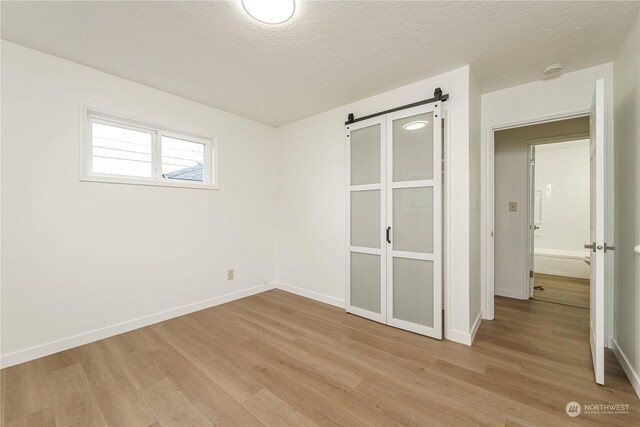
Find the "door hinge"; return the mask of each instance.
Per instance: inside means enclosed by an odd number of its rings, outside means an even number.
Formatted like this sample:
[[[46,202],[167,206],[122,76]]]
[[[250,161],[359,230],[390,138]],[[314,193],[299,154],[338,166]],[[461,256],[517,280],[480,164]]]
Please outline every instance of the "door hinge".
[[[534,278],[534,273],[531,269],[529,272],[529,278]]]

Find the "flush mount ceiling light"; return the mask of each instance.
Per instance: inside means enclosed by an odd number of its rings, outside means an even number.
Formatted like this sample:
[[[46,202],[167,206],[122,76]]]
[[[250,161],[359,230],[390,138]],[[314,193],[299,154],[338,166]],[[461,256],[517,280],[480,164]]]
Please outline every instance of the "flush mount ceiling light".
[[[555,74],[559,72],[563,69],[564,65],[565,64],[560,63],[557,63],[549,65],[544,69],[544,74],[546,75],[550,75]]]
[[[289,20],[293,15],[296,9],[295,0],[242,0],[242,5],[245,10],[251,17],[260,22],[273,25],[283,23]]]
[[[413,130],[417,130],[423,128],[428,125],[428,121],[415,121],[404,125],[403,128],[406,130],[412,131]]]

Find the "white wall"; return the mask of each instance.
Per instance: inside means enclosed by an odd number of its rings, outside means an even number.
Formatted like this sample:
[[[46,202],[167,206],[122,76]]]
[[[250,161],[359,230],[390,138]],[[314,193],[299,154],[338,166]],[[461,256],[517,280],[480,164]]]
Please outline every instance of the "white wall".
[[[640,255],[634,254],[633,246],[640,244],[640,49],[640,13],[616,57],[613,66],[614,76],[615,126],[616,143],[615,148],[615,189],[617,202],[615,228],[615,244],[616,248],[615,267],[616,284],[615,289],[615,340],[613,349],[640,397]]]
[[[575,112],[587,112],[590,108],[596,80],[601,78],[605,79],[605,91],[607,119],[606,123],[609,145],[608,161],[607,194],[610,198],[607,203],[608,230],[613,230],[613,123],[613,65],[608,63],[574,72],[489,93],[482,96],[482,200],[482,210],[483,286],[483,298],[484,316],[489,319],[493,318],[493,306],[488,302],[493,300],[493,290],[490,284],[493,279],[486,266],[495,263],[490,251],[491,243],[487,225],[494,223],[487,191],[493,185],[487,172],[491,168],[492,152],[488,147],[489,137],[494,128],[538,120],[544,120]],[[607,336],[612,337],[613,311],[613,287],[609,286],[606,297],[607,329]],[[611,264],[607,270],[609,274],[608,283],[613,283],[613,269]],[[609,263],[614,259],[610,256]]]
[[[354,113],[356,117],[431,97],[435,88],[440,87],[452,97],[444,104],[449,122],[450,152],[448,152],[447,177],[449,184],[455,191],[450,192],[450,203],[456,208],[449,211],[450,231],[446,274],[449,283],[447,301],[452,303],[446,308],[445,335],[450,339],[470,342],[469,289],[469,211],[469,67],[465,67],[409,85],[289,124],[279,128],[279,138],[281,145],[279,169],[280,205],[280,226],[278,232],[278,277],[284,288],[342,306],[345,300],[345,193],[346,179],[344,123],[349,113]]]
[[[470,129],[469,144],[469,231],[469,287],[470,291],[469,306],[469,325],[472,335],[476,332],[482,319],[481,252],[480,248],[481,240],[481,214],[480,210],[481,200],[481,101],[481,93],[472,72],[470,74],[469,96],[470,102],[470,110],[469,125]]]
[[[260,290],[265,277],[275,278],[276,268],[276,129],[48,55],[2,41],[2,101],[2,261],[1,344],[4,365],[46,354],[160,319]],[[220,191],[83,182],[79,182],[78,159],[79,102],[95,107],[201,135],[218,136]],[[226,281],[226,269],[235,268],[235,281]],[[167,311],[157,317],[139,319]]]

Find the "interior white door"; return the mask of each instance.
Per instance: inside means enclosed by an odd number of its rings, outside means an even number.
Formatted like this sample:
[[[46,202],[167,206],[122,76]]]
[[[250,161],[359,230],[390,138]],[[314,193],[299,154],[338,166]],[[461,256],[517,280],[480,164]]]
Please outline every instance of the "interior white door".
[[[590,172],[591,176],[590,195],[590,234],[591,242],[585,246],[591,248],[590,277],[590,343],[596,383],[604,385],[604,322],[605,250],[605,190],[605,121],[604,80],[600,79],[596,81],[595,91],[590,114]]]
[[[386,142],[386,119],[381,116],[346,126],[347,150],[347,216],[346,220],[347,228],[346,281],[347,285],[346,310],[351,313],[380,322],[386,323],[386,234],[384,230],[386,223],[385,160]]]
[[[536,225],[536,196],[535,173],[535,162],[536,146],[532,145],[530,150],[529,173],[529,210],[528,214],[529,218],[529,298],[533,298],[535,283],[534,277],[535,265],[535,238],[536,230],[540,227]]]
[[[387,216],[388,235],[386,240],[387,248],[387,324],[436,338],[442,339],[442,185],[442,145],[442,122],[440,101],[388,114],[387,119],[387,195]]]

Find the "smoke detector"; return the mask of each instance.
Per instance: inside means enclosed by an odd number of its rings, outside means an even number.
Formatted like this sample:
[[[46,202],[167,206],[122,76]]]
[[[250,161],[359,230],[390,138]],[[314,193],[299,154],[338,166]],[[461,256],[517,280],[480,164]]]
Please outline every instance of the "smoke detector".
[[[559,73],[563,68],[565,64],[560,63],[557,63],[549,65],[544,69],[544,74],[546,75],[550,75]]]

